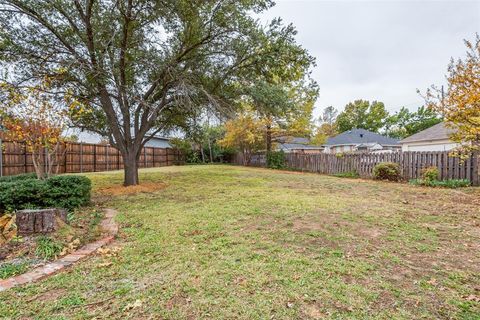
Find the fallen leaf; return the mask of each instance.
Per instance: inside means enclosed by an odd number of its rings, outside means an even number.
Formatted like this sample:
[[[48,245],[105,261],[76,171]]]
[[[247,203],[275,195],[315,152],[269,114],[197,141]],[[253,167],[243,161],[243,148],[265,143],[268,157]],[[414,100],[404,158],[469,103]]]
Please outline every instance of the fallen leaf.
[[[102,268],[103,267],[108,267],[112,265],[114,263],[110,262],[106,262],[98,264],[98,267]]]
[[[127,311],[132,310],[134,309],[142,306],[142,301],[137,299],[135,302],[128,304],[123,308],[123,311]]]

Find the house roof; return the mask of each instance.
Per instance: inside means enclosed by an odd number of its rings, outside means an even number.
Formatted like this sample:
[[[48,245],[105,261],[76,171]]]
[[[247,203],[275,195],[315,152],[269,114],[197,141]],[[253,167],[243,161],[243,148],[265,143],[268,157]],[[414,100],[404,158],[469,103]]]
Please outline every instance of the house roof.
[[[278,140],[278,149],[283,150],[290,150],[309,149],[316,150],[325,148],[323,146],[315,145],[309,145],[310,141],[308,138],[300,137],[279,137]]]
[[[340,145],[355,145],[365,143],[376,143],[382,145],[399,145],[399,140],[395,139],[385,136],[363,129],[351,129],[353,130],[346,131],[340,134],[333,137],[329,137],[325,145],[329,146]]]
[[[317,150],[325,148],[322,146],[309,145],[305,144],[295,143],[280,143],[279,142],[278,147],[280,150],[297,150],[306,149]]]
[[[419,132],[404,139],[399,142],[401,143],[418,142],[422,141],[441,140],[449,139],[450,135],[456,131],[451,128],[446,127],[445,122],[441,122],[429,128]]]

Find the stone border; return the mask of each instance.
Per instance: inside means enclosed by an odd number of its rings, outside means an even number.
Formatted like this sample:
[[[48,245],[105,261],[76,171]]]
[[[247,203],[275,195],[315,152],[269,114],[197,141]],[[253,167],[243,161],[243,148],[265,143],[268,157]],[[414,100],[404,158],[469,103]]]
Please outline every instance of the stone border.
[[[117,213],[114,209],[105,209],[105,216],[100,225],[102,228],[108,235],[92,243],[86,245],[70,254],[67,255],[57,260],[40,267],[34,269],[21,275],[16,276],[6,279],[0,281],[0,292],[21,285],[37,281],[54,274],[70,266],[96,252],[100,248],[112,242],[118,231],[118,226],[115,222],[114,219]]]

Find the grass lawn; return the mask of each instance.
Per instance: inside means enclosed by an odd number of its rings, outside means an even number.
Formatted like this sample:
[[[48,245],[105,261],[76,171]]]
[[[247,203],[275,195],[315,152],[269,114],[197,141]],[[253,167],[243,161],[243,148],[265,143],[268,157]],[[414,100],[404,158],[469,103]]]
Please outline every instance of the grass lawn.
[[[95,201],[101,206],[116,208],[120,213],[118,220],[121,227],[115,246],[121,248],[117,253],[97,255],[64,272],[35,284],[0,293],[0,318],[13,319],[230,319],[430,319],[438,318],[480,319],[480,190],[473,188],[460,190],[432,189],[401,184],[347,179],[318,175],[228,166],[185,166],[142,170],[143,192],[127,194],[113,186],[122,182],[122,172],[90,174],[96,194]]]

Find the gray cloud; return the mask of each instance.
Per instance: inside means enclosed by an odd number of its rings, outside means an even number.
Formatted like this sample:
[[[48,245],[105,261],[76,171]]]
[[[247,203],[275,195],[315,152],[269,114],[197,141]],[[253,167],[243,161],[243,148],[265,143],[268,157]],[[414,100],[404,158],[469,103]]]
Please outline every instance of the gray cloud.
[[[310,1],[280,0],[275,7],[262,15],[261,19],[269,20],[275,17],[281,17],[285,23],[293,23],[299,32],[297,39],[317,60],[317,66],[314,70],[313,76],[320,86],[320,98],[317,103],[315,113],[319,114],[321,109],[329,105],[342,109],[348,102],[359,98],[384,101],[389,111],[395,111],[404,105],[414,110],[424,102],[416,92],[417,88],[423,90],[432,84],[442,84],[450,57],[464,57],[465,49],[462,39],[473,39],[476,32],[480,32],[480,1]]]

